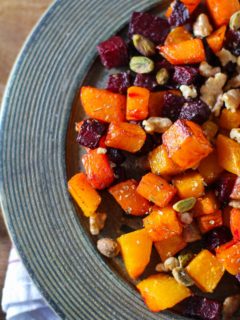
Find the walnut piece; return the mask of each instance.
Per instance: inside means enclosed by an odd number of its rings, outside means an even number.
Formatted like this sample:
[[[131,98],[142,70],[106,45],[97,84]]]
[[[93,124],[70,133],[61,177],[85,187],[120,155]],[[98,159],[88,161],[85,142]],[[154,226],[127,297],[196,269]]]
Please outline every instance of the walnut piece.
[[[106,154],[107,153],[107,149],[106,148],[102,148],[101,147],[97,148],[97,154]]]
[[[207,61],[203,61],[203,63],[202,61],[199,67],[199,71],[201,75],[208,78],[216,75],[216,74],[221,72],[221,71],[220,67],[213,67],[206,62]]]
[[[213,30],[213,28],[209,21],[208,17],[207,15],[202,13],[198,16],[196,21],[193,25],[193,32],[196,37],[203,38],[209,35],[210,35]]]
[[[235,208],[240,209],[240,201],[238,200],[233,200],[229,202],[229,206]]]
[[[214,116],[218,117],[220,114],[222,108],[224,104],[223,97],[223,93],[221,93],[217,98],[216,102],[212,109],[212,114],[213,112]]]
[[[240,143],[240,128],[233,128],[230,132],[230,138],[234,140],[239,143]]]
[[[186,85],[182,85],[181,84],[180,89],[185,99],[192,98],[196,98],[197,96],[197,92],[196,88],[192,85],[188,86]]]
[[[220,60],[220,61],[222,65],[222,66],[226,66],[229,62],[237,63],[237,58],[228,50],[224,48],[222,49],[217,53],[216,54]]]
[[[154,132],[161,133],[165,132],[172,124],[172,122],[171,120],[167,118],[157,117],[151,117],[146,120],[143,121],[142,124],[144,128],[144,130],[148,133],[153,134]]]
[[[240,103],[240,89],[232,89],[223,94],[223,100],[225,103],[226,108],[231,111],[235,113],[238,108]]]
[[[94,215],[89,218],[90,233],[93,235],[98,235],[103,228],[104,228],[105,222],[107,218],[107,217],[106,213],[95,213]]]
[[[226,87],[223,89],[228,90],[238,88],[240,87],[240,74],[236,75],[238,76],[235,76],[228,81]]]

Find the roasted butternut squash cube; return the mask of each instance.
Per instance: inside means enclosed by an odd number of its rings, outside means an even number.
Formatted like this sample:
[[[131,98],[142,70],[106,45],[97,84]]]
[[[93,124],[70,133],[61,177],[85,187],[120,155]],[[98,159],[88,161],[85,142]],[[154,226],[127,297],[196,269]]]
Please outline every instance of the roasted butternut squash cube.
[[[178,165],[174,163],[170,157],[169,157],[165,146],[161,145],[156,148],[151,152],[150,151],[148,159],[152,173],[159,175],[175,175],[181,172],[182,170]]]
[[[134,153],[140,150],[142,147],[146,139],[146,134],[144,130],[138,125],[130,123],[122,122],[117,123],[115,122],[110,124],[107,134],[105,142],[106,146],[123,150]]]
[[[159,209],[161,210],[152,211],[150,215],[142,220],[145,228],[152,239],[154,241],[159,241],[163,240],[168,239],[174,236],[179,235],[182,233],[182,226],[177,217],[177,215],[175,211],[170,207],[165,207],[167,208]]]
[[[166,91],[152,92],[150,93],[149,106],[149,117],[160,117],[162,114],[162,110],[164,103],[164,95],[167,93],[171,93],[177,95],[181,95],[181,92],[178,90],[164,90]]]
[[[210,35],[207,38],[207,40],[208,44],[214,53],[216,53],[220,51],[222,49],[225,37],[226,29],[227,29],[226,24],[215,31]]]
[[[220,166],[226,170],[239,176],[240,176],[240,144],[229,138],[223,135],[219,134],[216,141],[218,157],[219,162]]]
[[[176,193],[176,188],[165,180],[159,176],[153,174],[153,173],[149,173],[145,175],[144,175],[141,180],[137,188],[137,192],[142,196],[160,207],[164,207],[167,206],[172,199]]]
[[[205,136],[201,127],[191,121],[185,120],[177,120],[163,135],[163,143],[166,147],[169,155],[175,163],[183,169],[193,168],[213,150],[209,142]]]
[[[157,251],[160,256],[161,260],[164,262],[167,258],[172,257],[180,251],[185,248],[187,244],[183,238],[182,235],[176,235],[172,237],[165,240],[162,240],[154,243],[155,247]]]
[[[201,232],[204,233],[223,225],[222,212],[219,210],[212,214],[210,214],[204,215],[197,218],[199,227]]]
[[[125,120],[126,106],[126,97],[120,94],[114,93],[104,89],[100,89],[88,86],[81,88],[81,92],[80,96],[82,105],[86,113],[89,117],[107,122],[120,121],[120,122]]]
[[[240,243],[234,240],[222,245],[217,248],[216,249],[216,256],[219,261],[223,264],[225,268],[230,274],[235,275],[236,275],[240,273]]]
[[[182,199],[186,198],[193,197],[197,198],[202,196],[204,193],[204,181],[202,177],[199,173],[195,172],[190,172],[176,176],[173,180],[174,185],[177,189],[178,196]]]
[[[149,112],[148,110],[149,104],[150,92],[148,89],[140,87],[133,86],[129,88],[128,87],[127,96],[127,107],[126,116],[127,120],[136,120],[134,121],[142,120],[147,118]]]
[[[201,161],[199,166],[198,169],[201,175],[206,183],[209,184],[213,183],[219,176],[223,171],[223,168],[219,165],[218,161],[218,157],[217,152],[215,149],[214,151]]]
[[[181,2],[186,6],[190,14],[196,9],[199,4],[200,4],[201,0],[182,0]],[[173,8],[173,6],[174,2],[171,2],[170,5],[167,10],[165,14],[166,17],[169,18],[172,12]]]
[[[101,197],[100,196],[97,192],[90,184],[85,174],[83,173],[79,173],[74,176],[68,181],[68,189],[71,195],[77,203],[80,208],[82,209],[83,213],[86,217],[89,217],[93,215],[97,209],[101,201]]]
[[[195,283],[202,291],[207,292],[213,292],[216,287],[221,279],[224,273],[224,268],[221,262],[219,262],[217,258],[211,253],[207,250],[202,250],[189,264],[186,268],[188,273],[195,282]]]
[[[151,276],[137,284],[137,287],[141,294],[141,295],[149,309],[154,312],[158,312],[172,307],[188,297],[191,296],[191,292],[188,288],[177,282],[174,278],[169,275],[163,274],[157,274]]]
[[[238,128],[240,125],[240,110],[238,110],[235,112],[231,112],[231,111],[227,109],[223,109],[223,110],[219,119],[219,126],[224,129],[229,130],[233,129],[234,128]]]
[[[236,200],[240,200],[240,178],[239,176],[236,180],[236,181],[233,188],[232,192],[230,196],[231,199]]]
[[[144,198],[136,191],[138,184],[134,179],[130,179],[130,180],[125,181],[115,185],[109,189],[110,194],[111,194],[126,213],[131,215],[138,216],[144,215],[148,213],[151,207],[149,201]]]
[[[203,196],[197,199],[196,205],[195,205],[193,210],[195,218],[201,216],[215,213],[219,208],[219,205],[215,194],[213,191],[209,191]]]
[[[133,279],[135,279],[141,275],[145,269],[148,264],[149,263],[152,249],[152,241],[148,234],[148,233],[145,229],[141,229],[136,231],[125,234],[119,237],[117,240],[120,246],[123,259],[126,269],[129,275]]]
[[[232,1],[224,0],[206,0],[206,3],[209,11],[217,27],[218,26],[226,25],[228,24],[231,17],[234,13],[240,10],[239,0],[230,0]]]
[[[168,35],[164,43],[165,47],[167,45],[172,45],[180,43],[184,41],[190,40],[194,38],[193,37],[191,33],[189,33],[187,29],[183,26],[179,26],[171,30]]]
[[[236,241],[240,241],[240,209],[233,208],[231,211],[230,216],[230,223],[231,231],[233,236]]]

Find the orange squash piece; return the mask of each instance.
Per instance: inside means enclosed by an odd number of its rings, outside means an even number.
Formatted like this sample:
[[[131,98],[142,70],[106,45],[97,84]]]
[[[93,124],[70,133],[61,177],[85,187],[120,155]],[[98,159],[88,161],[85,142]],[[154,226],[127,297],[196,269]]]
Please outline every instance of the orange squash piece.
[[[83,173],[79,173],[75,175],[68,181],[68,189],[71,195],[77,203],[80,208],[82,209],[83,213],[86,217],[89,217],[93,215],[97,209],[101,201],[101,197],[100,196],[97,192],[90,184],[87,179],[86,175]]]
[[[114,180],[114,173],[110,165],[110,163],[106,154],[100,154],[96,148],[95,150],[91,150],[86,154],[82,156],[82,162],[89,182],[92,186],[93,188],[101,190],[106,188],[109,187]]]
[[[176,188],[170,184],[165,180],[159,176],[156,175],[152,173],[147,173],[149,174],[144,175],[141,180],[137,188],[137,192],[142,196],[160,207],[164,207],[167,206],[172,199],[176,193]]]
[[[232,192],[230,196],[231,199],[236,200],[240,200],[240,177],[238,177],[235,182]]]
[[[240,176],[240,144],[239,144],[233,140],[223,135],[219,134],[216,141],[218,157],[219,162],[220,166],[224,168],[226,170],[239,176]]]
[[[178,90],[164,90],[166,91],[152,92],[150,93],[149,104],[149,117],[160,117],[162,112],[162,110],[164,103],[164,95],[167,93],[171,93],[177,95],[181,95],[180,91]]]
[[[232,1],[226,0],[206,0],[206,3],[210,13],[217,27],[218,26],[226,25],[228,24],[231,17],[234,13],[240,10],[239,0],[230,0]]]
[[[130,123],[122,122],[117,123],[115,122],[110,124],[107,134],[105,142],[106,146],[123,150],[134,153],[140,150],[144,143],[146,139],[146,134],[145,132],[139,125]]]
[[[188,273],[195,282],[200,289],[205,292],[213,292],[217,285],[221,279],[224,273],[224,268],[223,266],[214,255],[207,250],[202,250],[190,263],[186,268]]]
[[[149,263],[152,249],[152,241],[145,229],[141,229],[136,231],[125,234],[119,237],[117,240],[120,246],[123,259],[126,269],[129,275],[133,279],[135,279],[141,275],[145,269],[148,264]]]
[[[164,145],[160,145],[151,152],[149,154],[148,158],[150,166],[152,173],[159,175],[175,175],[181,172],[182,170],[178,165],[174,163],[170,157],[169,157],[165,146]]]
[[[109,189],[109,193],[113,196],[118,203],[126,213],[132,215],[136,216],[140,216],[144,215],[148,213],[151,207],[149,201],[144,198],[136,191],[138,183],[134,179],[130,179],[130,180],[125,181],[115,185]]]
[[[170,31],[164,43],[165,46],[176,44],[180,43],[181,42],[193,39],[193,36],[185,29],[186,28],[182,26],[174,28]]]
[[[219,210],[214,213],[201,216],[197,218],[198,222],[198,227],[199,225],[200,230],[203,234],[215,228],[223,225],[222,212]]]
[[[167,207],[162,209],[151,212],[151,214],[147,217],[143,219],[143,223],[145,228],[149,234],[153,241],[159,241],[163,240],[168,239],[176,235],[180,235],[182,232],[182,226],[178,220],[176,212],[170,207]]]
[[[148,115],[149,100],[150,96],[150,92],[148,89],[140,87],[133,86],[129,88],[128,87],[127,96],[127,103],[126,116],[127,120],[137,120],[135,121],[146,119]]]
[[[207,37],[207,40],[208,44],[213,51],[215,53],[219,52],[222,49],[225,37],[225,35],[227,27],[224,25]]]
[[[200,4],[201,0],[182,0],[181,2],[185,4],[185,5],[188,9],[190,14],[196,9],[199,4]],[[172,7],[174,2],[172,2],[165,14],[167,18],[170,17],[170,16],[172,12]]]
[[[164,262],[167,258],[172,257],[180,251],[185,248],[187,244],[183,238],[182,235],[176,235],[172,237],[165,240],[162,240],[154,243],[155,247],[157,251],[160,256],[161,260]]]
[[[227,109],[223,109],[223,110],[219,119],[219,126],[224,129],[231,130],[231,129],[240,127],[240,111],[238,110],[235,112],[231,112],[231,111]]]
[[[225,268],[230,274],[235,275],[239,274],[240,272],[240,242],[235,242],[237,241],[233,240],[223,245],[218,247],[216,250],[216,256],[219,261],[223,264]]]
[[[231,230],[233,237],[236,241],[240,241],[240,209],[233,208],[231,211],[230,216],[230,224]]]
[[[191,295],[191,291],[186,287],[178,283],[174,278],[169,275],[163,274],[157,274],[151,276],[137,284],[137,287],[140,292],[142,297],[149,309],[153,312],[158,312],[170,308],[174,306]]]
[[[205,136],[201,127],[191,121],[185,120],[177,120],[162,136],[163,143],[166,147],[169,155],[175,163],[183,169],[194,168],[203,158],[207,157],[210,152],[211,154],[212,148],[209,142]]]
[[[174,65],[183,64],[190,64],[199,63],[206,60],[204,47],[201,39],[191,39],[177,44],[165,45],[157,48],[161,51],[160,52],[164,57],[166,59],[172,64]]]
[[[214,182],[219,176],[223,171],[223,168],[219,165],[217,152],[214,148],[214,151],[207,156],[206,158],[201,161],[199,166],[198,169],[206,184],[210,184]]]
[[[219,205],[216,197],[214,192],[212,191],[210,191],[206,193],[207,194],[203,196],[199,198],[198,198],[195,206],[193,210],[195,218],[201,216],[215,213],[219,208]]]
[[[204,193],[204,181],[201,175],[197,172],[188,172],[175,177],[173,180],[174,185],[177,189],[178,196],[182,199],[186,198],[193,197],[197,198],[202,196]]]
[[[125,121],[126,103],[126,97],[120,94],[114,93],[104,89],[100,89],[88,86],[81,88],[81,92],[80,96],[82,105],[86,113],[89,117],[108,122],[119,121]]]

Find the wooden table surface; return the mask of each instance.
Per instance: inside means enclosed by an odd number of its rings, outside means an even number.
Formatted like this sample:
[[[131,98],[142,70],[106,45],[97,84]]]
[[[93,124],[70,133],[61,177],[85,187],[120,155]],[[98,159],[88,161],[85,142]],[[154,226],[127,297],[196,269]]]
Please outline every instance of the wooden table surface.
[[[0,0],[0,102],[1,102],[3,94],[9,74],[18,53],[22,46],[22,45],[29,33],[40,17],[52,1],[53,0]],[[11,243],[3,221],[2,215],[0,213],[0,291],[1,294],[2,292],[6,269],[8,256],[11,245]],[[4,315],[0,311],[0,320],[5,319]]]

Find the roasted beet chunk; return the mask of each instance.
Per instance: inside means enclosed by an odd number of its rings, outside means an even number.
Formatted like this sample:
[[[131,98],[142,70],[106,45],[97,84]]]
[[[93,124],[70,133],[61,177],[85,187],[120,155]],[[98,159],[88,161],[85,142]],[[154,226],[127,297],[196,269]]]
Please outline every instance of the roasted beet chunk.
[[[121,72],[123,73],[114,74],[110,75],[108,80],[107,89],[113,92],[122,94],[126,94],[127,90],[131,85],[131,77],[129,72]]]
[[[97,46],[97,49],[101,59],[102,64],[107,68],[109,69],[111,68],[123,66],[128,64],[128,55],[127,46],[123,39],[122,38],[118,36],[114,36],[108,40],[101,43]]]
[[[204,38],[202,39],[205,51],[206,60],[210,65],[215,67],[217,66],[221,66],[220,60],[219,59],[215,54],[209,45],[206,39],[207,38]]]
[[[164,96],[164,102],[162,112],[162,116],[170,119],[174,122],[178,119],[182,108],[185,102],[185,99],[181,96],[175,95],[171,93],[166,93]]]
[[[180,113],[179,118],[188,120],[193,121],[201,125],[202,124],[206,121],[207,121],[211,113],[211,111],[207,104],[200,99],[195,99],[193,100],[187,101],[183,106]]]
[[[179,26],[183,25],[189,20],[190,16],[188,8],[182,2],[178,0],[175,0],[172,12],[168,20],[169,24],[172,26]]]
[[[134,12],[131,19],[129,26],[129,36],[131,39],[134,34],[139,34],[144,36],[158,45],[159,45],[163,44],[170,30],[170,26],[166,19],[159,17],[153,15],[148,13]]]
[[[94,149],[98,147],[101,138],[104,134],[106,132],[107,126],[106,124],[97,120],[93,119],[86,119],[88,120],[84,120],[82,124],[77,138],[77,142],[81,145],[87,147],[91,149]]]
[[[137,156],[142,156],[146,155],[151,151],[154,149],[155,145],[156,145],[154,140],[155,138],[151,135],[148,134],[146,138],[145,142],[142,148],[136,153],[134,154]]]
[[[119,183],[126,180],[127,179],[126,175],[126,171],[125,171],[124,167],[120,166],[115,167],[113,168],[115,180],[115,183]]]
[[[232,236],[230,230],[226,226],[222,226],[208,232],[203,236],[203,240],[206,248],[211,251],[214,252],[214,249],[221,245],[226,243],[229,242],[232,238]]]
[[[178,84],[181,85],[189,85],[193,84],[196,80],[198,75],[198,69],[194,67],[186,66],[176,66],[174,70],[173,80]]]
[[[193,296],[188,299],[185,303],[185,307],[183,313],[184,315],[189,317],[194,318],[205,320],[220,320],[221,318],[222,305],[220,302],[201,297],[195,296]]]
[[[145,74],[137,74],[134,81],[134,86],[137,86],[146,88],[151,91],[153,91],[158,85],[156,81],[154,76],[153,75]]]
[[[216,195],[218,199],[222,206],[226,206],[228,203],[230,199],[230,196],[233,190],[234,185],[237,178],[237,176],[233,174],[229,173],[225,173],[217,180],[216,185]]]
[[[225,46],[229,51],[236,56],[240,56],[240,31],[235,31],[231,29],[229,29],[226,35],[226,39]]]
[[[126,158],[122,151],[118,149],[112,148],[108,148],[107,151],[107,153],[109,160],[118,165],[122,164],[124,162]]]

